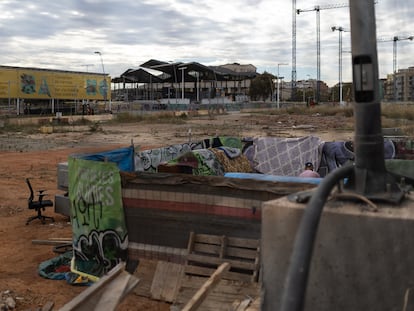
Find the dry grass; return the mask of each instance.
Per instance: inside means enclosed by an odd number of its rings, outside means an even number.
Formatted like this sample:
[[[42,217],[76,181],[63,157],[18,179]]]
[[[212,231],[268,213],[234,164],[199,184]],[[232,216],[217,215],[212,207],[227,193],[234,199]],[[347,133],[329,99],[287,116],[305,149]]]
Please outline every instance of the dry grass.
[[[304,106],[294,106],[285,108],[277,109],[255,110],[249,111],[250,113],[255,114],[278,115],[282,114],[297,115],[308,115],[319,114],[323,116],[338,116],[353,117],[353,107],[351,106],[341,107],[337,106],[323,105],[318,105],[311,108]]]
[[[381,109],[382,118],[382,126],[385,128],[400,128],[405,135],[410,136],[414,136],[414,105],[405,105],[394,103],[390,104],[382,105],[382,111]]]

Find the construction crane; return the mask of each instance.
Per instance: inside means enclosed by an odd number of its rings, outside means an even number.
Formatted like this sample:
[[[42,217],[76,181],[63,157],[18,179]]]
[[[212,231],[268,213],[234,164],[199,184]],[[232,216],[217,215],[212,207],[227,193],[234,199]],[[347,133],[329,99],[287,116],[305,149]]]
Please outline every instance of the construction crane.
[[[404,40],[408,40],[412,41],[414,38],[414,36],[395,36],[391,38],[380,38],[376,41],[381,42],[393,42],[393,73],[395,74],[398,68],[397,67],[397,42],[400,41]]]
[[[397,66],[397,42],[400,41],[404,40],[408,40],[412,41],[414,37],[414,36],[395,36],[391,38],[380,38],[376,41],[381,42],[393,42],[393,91],[394,101],[398,100],[397,99],[396,76],[396,73],[398,69]]]
[[[322,10],[342,8],[349,7],[348,3],[344,3],[340,4],[331,4],[322,6],[318,5],[317,5],[312,8],[306,9],[296,9],[296,14],[300,14],[301,13],[315,11],[316,13],[316,32],[317,36],[316,40],[317,44],[317,83],[316,98],[316,102],[319,102],[320,98],[320,69],[321,65],[320,58],[320,11]],[[295,50],[296,48],[296,42],[293,46]],[[296,52],[295,52],[291,54],[293,55],[294,53],[296,58]],[[296,28],[296,23],[295,21],[294,26]],[[295,31],[295,39],[296,37],[296,29]]]

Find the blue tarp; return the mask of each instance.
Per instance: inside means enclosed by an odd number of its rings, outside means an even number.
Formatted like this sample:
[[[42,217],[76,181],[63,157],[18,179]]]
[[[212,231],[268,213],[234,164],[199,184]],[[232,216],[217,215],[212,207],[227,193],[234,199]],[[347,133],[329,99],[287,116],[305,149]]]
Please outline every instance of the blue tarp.
[[[287,176],[269,175],[265,174],[249,173],[225,173],[225,177],[233,178],[248,179],[263,180],[277,182],[284,182],[303,183],[318,184],[321,182],[322,178],[307,178],[303,177]]]
[[[119,170],[126,172],[134,172],[134,146],[129,146],[131,147],[117,149],[98,153],[82,155],[76,155],[76,157],[84,160],[101,161],[113,162],[117,164]]]

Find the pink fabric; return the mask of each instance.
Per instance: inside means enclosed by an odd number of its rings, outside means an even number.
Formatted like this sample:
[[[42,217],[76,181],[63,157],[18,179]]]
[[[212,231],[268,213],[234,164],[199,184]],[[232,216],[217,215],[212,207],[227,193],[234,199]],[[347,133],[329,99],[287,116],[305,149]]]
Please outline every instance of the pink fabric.
[[[306,170],[302,172],[299,176],[300,177],[306,177],[315,178],[319,178],[320,176],[317,172],[310,170]]]

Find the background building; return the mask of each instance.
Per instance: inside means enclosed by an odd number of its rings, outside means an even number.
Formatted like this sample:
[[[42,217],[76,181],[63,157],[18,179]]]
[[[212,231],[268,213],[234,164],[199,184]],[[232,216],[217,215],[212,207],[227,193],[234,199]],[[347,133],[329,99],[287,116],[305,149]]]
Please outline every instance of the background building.
[[[407,69],[399,69],[395,74],[391,74],[387,75],[387,79],[384,85],[385,90],[384,99],[390,101],[414,101],[414,67],[410,67]]]
[[[107,74],[102,74],[78,72],[33,68],[0,66],[0,98],[2,110],[12,110],[17,114],[47,114],[71,110],[72,113],[77,113],[79,109],[85,109],[77,104],[86,104],[90,101],[106,101],[110,102],[110,78]],[[71,101],[72,105],[66,103]]]
[[[246,65],[241,65],[236,63],[219,66],[206,66],[196,62],[184,63],[171,63],[155,60],[149,60],[140,66],[141,68],[135,70],[129,69],[118,77],[113,79],[114,87],[114,98],[120,100],[132,101],[137,100],[158,100],[167,103],[182,103],[187,104],[191,102],[221,102],[238,100],[244,98],[246,101],[251,81],[251,80],[257,76],[256,67],[250,64]]]

